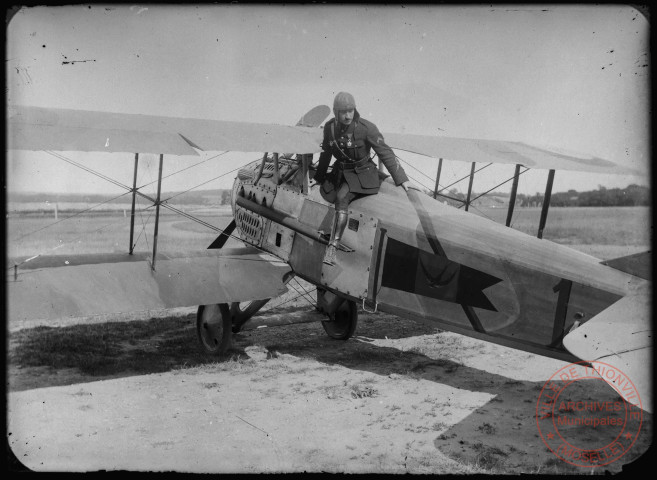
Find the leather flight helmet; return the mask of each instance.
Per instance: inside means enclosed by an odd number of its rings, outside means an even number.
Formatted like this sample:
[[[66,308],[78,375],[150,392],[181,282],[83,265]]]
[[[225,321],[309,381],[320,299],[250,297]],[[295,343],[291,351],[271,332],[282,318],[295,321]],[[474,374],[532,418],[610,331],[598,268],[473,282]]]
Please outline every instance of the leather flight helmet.
[[[347,110],[356,108],[354,97],[350,93],[344,92],[339,92],[336,96],[334,100],[333,108],[334,112],[342,110]]]

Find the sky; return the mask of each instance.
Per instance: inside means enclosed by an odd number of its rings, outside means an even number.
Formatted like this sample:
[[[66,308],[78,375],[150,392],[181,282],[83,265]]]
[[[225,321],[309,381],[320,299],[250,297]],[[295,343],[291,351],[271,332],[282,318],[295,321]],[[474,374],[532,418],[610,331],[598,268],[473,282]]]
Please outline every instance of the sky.
[[[337,91],[353,93],[359,112],[383,131],[518,141],[593,155],[645,172],[643,176],[613,176],[557,171],[553,191],[624,187],[631,183],[649,185],[649,23],[639,11],[625,5],[542,5],[533,4],[501,6],[359,5],[355,6],[281,5],[90,5],[22,8],[11,20],[7,29],[6,67],[8,104],[283,124],[293,124],[316,104],[331,104]],[[8,191],[119,193],[123,190],[43,152],[11,152],[7,153],[6,179]],[[236,173],[230,171],[258,157],[258,153],[218,155],[214,152],[197,157],[165,157],[165,176],[204,160],[208,161],[164,180],[163,191],[178,191],[193,188],[230,188]],[[133,154],[65,152],[65,156],[128,185],[132,183]],[[432,189],[438,160],[397,152],[409,176],[417,183]],[[489,189],[512,175],[514,166],[493,166],[475,178],[474,191]],[[548,171],[534,169],[521,177],[518,191],[530,194],[544,191]],[[446,161],[440,181],[444,185],[469,173],[469,163]],[[144,156],[139,174],[140,186],[157,178],[156,158]],[[466,191],[468,182],[461,182],[456,189]]]

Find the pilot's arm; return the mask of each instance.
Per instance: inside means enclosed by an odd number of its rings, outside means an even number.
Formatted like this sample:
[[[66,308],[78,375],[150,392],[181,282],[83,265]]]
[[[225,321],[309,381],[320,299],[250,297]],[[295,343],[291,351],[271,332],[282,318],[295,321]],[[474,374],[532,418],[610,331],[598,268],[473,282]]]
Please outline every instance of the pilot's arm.
[[[366,140],[375,152],[380,160],[385,166],[394,181],[395,185],[400,186],[409,181],[403,169],[395,157],[395,155],[391,148],[387,145],[377,127],[373,123],[368,122],[367,127],[368,127]]]
[[[323,150],[319,158],[318,163],[318,167],[313,178],[316,183],[320,184],[324,182],[331,159],[332,155],[329,138],[329,126],[330,122],[326,122],[328,123],[324,126],[324,133],[322,145],[321,145]]]

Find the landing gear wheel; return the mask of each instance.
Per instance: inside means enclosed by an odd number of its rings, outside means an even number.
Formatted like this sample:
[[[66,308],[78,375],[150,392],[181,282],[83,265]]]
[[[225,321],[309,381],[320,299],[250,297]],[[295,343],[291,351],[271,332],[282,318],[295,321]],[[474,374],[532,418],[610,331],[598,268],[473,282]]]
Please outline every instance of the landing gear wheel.
[[[345,300],[332,315],[329,315],[330,321],[322,321],[322,325],[329,337],[339,340],[347,340],[353,335],[356,329],[358,317],[358,312],[356,303],[349,300]]]
[[[197,313],[197,334],[202,350],[206,353],[217,355],[223,354],[232,347],[231,317],[228,304],[219,304],[203,305],[199,306]]]
[[[244,324],[264,306],[270,299],[265,299],[261,300],[257,300],[245,302],[234,302],[230,304],[229,311],[230,314],[232,327],[231,328],[233,333],[238,333]],[[294,277],[294,272],[287,272],[282,280],[285,285]]]

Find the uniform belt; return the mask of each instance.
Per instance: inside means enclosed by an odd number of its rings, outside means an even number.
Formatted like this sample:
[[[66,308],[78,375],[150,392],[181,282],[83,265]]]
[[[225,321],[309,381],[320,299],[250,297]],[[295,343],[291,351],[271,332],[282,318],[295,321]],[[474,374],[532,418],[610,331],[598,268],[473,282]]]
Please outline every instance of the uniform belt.
[[[364,157],[364,158],[357,161],[353,161],[349,162],[343,161],[341,162],[343,168],[349,170],[357,168],[364,165],[370,160],[369,156]]]

